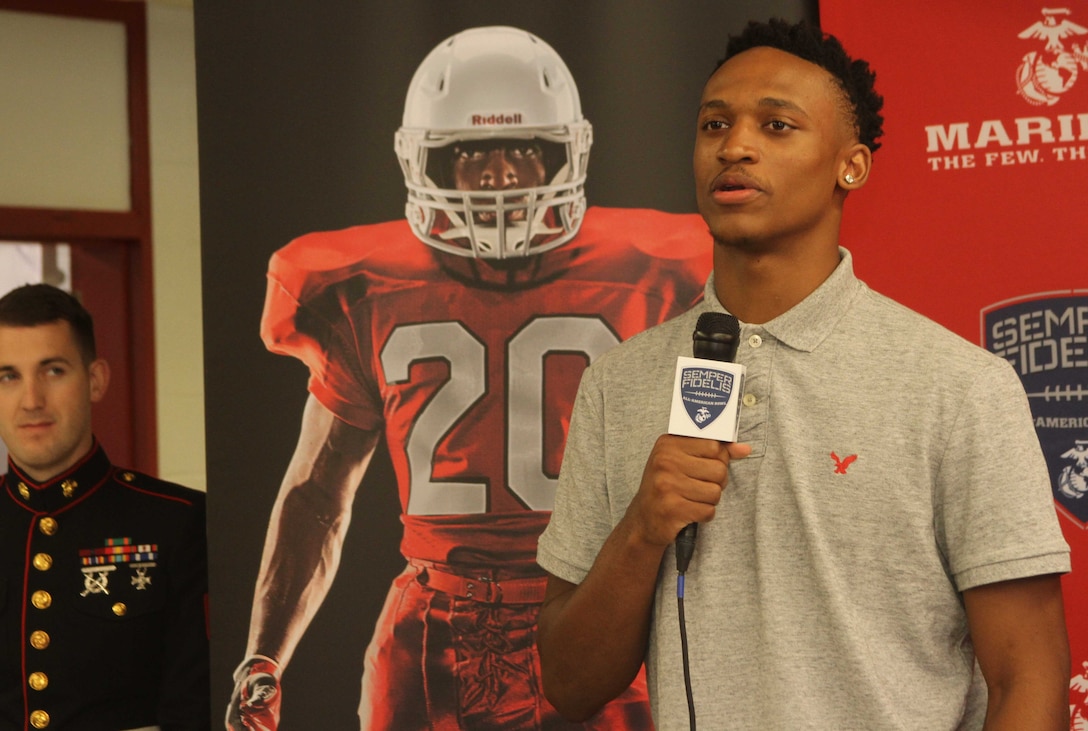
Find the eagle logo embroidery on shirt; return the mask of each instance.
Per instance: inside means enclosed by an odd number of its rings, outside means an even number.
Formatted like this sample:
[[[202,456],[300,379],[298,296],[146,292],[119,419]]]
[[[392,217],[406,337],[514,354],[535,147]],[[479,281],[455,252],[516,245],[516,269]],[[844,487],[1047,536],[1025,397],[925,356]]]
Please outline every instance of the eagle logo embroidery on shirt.
[[[858,457],[856,454],[848,456],[842,459],[833,451],[830,454],[831,458],[835,461],[835,474],[846,474],[849,467]]]

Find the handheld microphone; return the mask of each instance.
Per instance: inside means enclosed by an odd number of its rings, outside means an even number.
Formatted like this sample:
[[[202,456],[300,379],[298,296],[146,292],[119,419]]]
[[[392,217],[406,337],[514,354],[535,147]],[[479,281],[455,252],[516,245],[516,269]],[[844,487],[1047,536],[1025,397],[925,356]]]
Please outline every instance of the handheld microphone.
[[[698,359],[727,362],[732,362],[735,358],[739,343],[740,327],[738,319],[730,314],[715,312],[707,312],[699,316],[693,335],[693,356]],[[698,523],[693,522],[683,528],[676,539],[676,557],[677,571],[682,574],[686,571],[694,551],[698,527]]]

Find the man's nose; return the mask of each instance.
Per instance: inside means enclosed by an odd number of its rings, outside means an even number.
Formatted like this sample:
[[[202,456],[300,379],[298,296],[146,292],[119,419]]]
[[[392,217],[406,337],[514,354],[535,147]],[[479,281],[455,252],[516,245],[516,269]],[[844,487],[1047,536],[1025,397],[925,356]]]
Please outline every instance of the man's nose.
[[[516,170],[507,156],[505,150],[498,149],[488,152],[486,163],[481,175],[481,187],[497,189],[516,188],[518,182]]]
[[[756,143],[758,130],[752,128],[752,123],[737,123],[729,129],[728,133],[724,136],[718,149],[718,159],[726,163],[749,162],[756,162],[759,158],[759,149]]]
[[[45,404],[45,390],[42,384],[36,378],[28,378],[23,381],[23,390],[20,401],[22,408],[29,411],[40,409]]]

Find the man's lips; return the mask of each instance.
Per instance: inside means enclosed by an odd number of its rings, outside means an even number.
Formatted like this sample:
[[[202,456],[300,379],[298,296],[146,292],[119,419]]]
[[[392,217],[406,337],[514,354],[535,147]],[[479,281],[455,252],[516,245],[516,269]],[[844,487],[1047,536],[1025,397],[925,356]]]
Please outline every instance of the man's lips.
[[[47,429],[53,425],[52,420],[38,420],[40,421],[25,422],[17,425],[20,430],[32,432],[41,431]]]
[[[722,173],[715,178],[711,187],[712,198],[717,202],[725,204],[733,204],[746,202],[758,196],[764,192],[759,182],[750,176],[740,173]]]

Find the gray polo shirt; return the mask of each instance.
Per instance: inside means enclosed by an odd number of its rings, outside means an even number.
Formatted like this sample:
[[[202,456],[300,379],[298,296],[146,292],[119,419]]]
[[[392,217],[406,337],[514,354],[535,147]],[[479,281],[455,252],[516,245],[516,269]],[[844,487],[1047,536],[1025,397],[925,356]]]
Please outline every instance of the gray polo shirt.
[[[686,576],[685,604],[696,711],[702,727],[720,729],[980,729],[985,711],[985,686],[976,668],[960,591],[986,583],[1069,570],[1068,550],[1057,522],[1047,471],[1021,384],[1008,363],[872,290],[854,276],[849,252],[843,249],[840,265],[822,286],[790,311],[763,325],[743,324],[737,360],[747,367],[738,441],[753,445],[753,455],[730,465],[730,481],[713,521],[700,527],[696,552]],[[585,373],[574,410],[553,515],[539,543],[538,561],[546,571],[579,584],[635,493],[651,446],[667,428],[676,356],[691,354],[691,335],[699,313],[722,309],[710,278],[701,306],[625,342],[598,359]],[[688,729],[676,604],[675,556],[670,549],[661,568],[647,666],[657,731]]]

